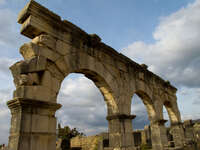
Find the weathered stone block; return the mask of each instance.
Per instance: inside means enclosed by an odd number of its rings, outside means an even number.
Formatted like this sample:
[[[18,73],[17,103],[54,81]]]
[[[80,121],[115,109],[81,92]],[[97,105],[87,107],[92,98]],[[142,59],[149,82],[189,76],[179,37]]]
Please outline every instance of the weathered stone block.
[[[39,85],[40,83],[40,81],[38,73],[29,73],[27,74],[21,74],[17,76],[17,74],[14,78],[14,83],[16,87],[22,86],[25,85]]]
[[[69,70],[70,66],[69,68],[69,64],[66,63],[65,58],[67,57],[62,57],[55,62],[56,65],[62,73],[63,73],[66,77],[67,73],[68,75],[71,70]],[[73,61],[72,58],[71,60]]]
[[[41,79],[41,85],[46,87],[47,88],[48,88],[57,93],[58,93],[59,90],[61,85],[61,80],[56,79],[58,78],[53,77],[49,71],[45,71],[43,74],[42,78]]]
[[[60,40],[57,40],[56,44],[56,48],[55,49],[58,53],[62,55],[66,55],[74,52],[75,50],[71,45]]]
[[[61,81],[65,78],[65,76],[62,72],[54,63],[48,62],[47,66],[47,70],[51,73],[51,75]]]
[[[19,120],[20,122],[21,118],[20,114],[16,113],[13,113],[11,120],[11,126],[10,130],[11,136],[14,132],[15,133],[20,131],[20,125]]]
[[[32,15],[28,17],[22,25],[21,30],[21,34],[22,34],[32,39],[33,38],[34,38],[39,35],[45,33],[49,34],[54,37],[56,37],[62,39],[63,37],[64,36],[60,33],[59,35],[59,29],[54,28],[48,23],[50,22],[45,21],[42,17],[38,16],[37,17]]]
[[[44,86],[21,86],[17,88],[14,93],[13,97],[16,98],[20,98],[29,99],[45,101],[51,102],[55,102],[56,100],[57,94],[53,91],[51,89],[47,88]]]
[[[37,135],[32,135],[31,140],[32,145],[31,143],[31,149],[36,150],[47,150],[51,149],[51,150],[53,149],[49,146],[53,146],[49,144],[52,144],[48,142],[50,137],[47,135],[41,135],[43,134],[39,135],[35,134]],[[55,150],[56,146],[55,144],[54,149]]]
[[[48,132],[51,133],[56,133],[56,128],[57,122],[56,124],[57,121],[55,117],[49,117],[48,124]]]
[[[27,43],[23,45],[20,49],[20,53],[21,53],[25,60],[28,60],[37,56],[42,56],[54,62],[55,61],[61,56],[55,52],[47,47],[45,46],[40,46],[31,42],[29,43]]]
[[[14,77],[19,76],[17,75],[23,74],[35,72],[43,71],[47,68],[46,64],[47,66],[47,62],[46,58],[45,58],[41,56],[37,56],[39,57],[35,57],[29,60],[23,61],[18,62],[11,66],[10,69],[11,70]]]
[[[24,113],[22,117],[23,118],[22,121],[23,127],[22,131],[24,132],[28,132],[27,133],[32,131],[32,114],[30,113]]]
[[[139,71],[138,76],[139,79],[144,81],[144,72],[140,72]]]
[[[49,119],[49,117],[48,116],[44,116],[36,114],[32,114],[31,119],[32,119],[31,122],[32,120],[31,128],[31,132],[40,133],[48,133]]]
[[[32,83],[32,84],[37,85],[41,84],[40,83],[40,78],[38,73],[29,73],[28,75]]]
[[[127,68],[125,64],[119,61],[117,63],[117,67],[121,70],[125,72],[127,72]]]
[[[8,143],[9,150],[18,150],[20,139],[19,140],[19,135],[10,135],[9,138],[9,145]],[[21,143],[20,142],[20,144],[21,144]],[[28,144],[28,143],[27,142],[27,144]]]
[[[78,71],[80,71],[78,69],[80,68],[78,67],[80,62],[79,63],[78,56],[75,55],[77,54],[73,54],[71,55],[65,55],[64,58],[64,63],[61,64],[63,65],[62,68],[64,72],[65,70],[68,71],[65,69],[69,69],[67,70],[71,72]],[[61,65],[60,66],[61,68]]]
[[[53,37],[49,35],[45,34],[42,34],[38,36],[33,39],[32,38],[32,43],[40,45],[44,45],[53,50],[57,49],[56,48],[56,39]]]

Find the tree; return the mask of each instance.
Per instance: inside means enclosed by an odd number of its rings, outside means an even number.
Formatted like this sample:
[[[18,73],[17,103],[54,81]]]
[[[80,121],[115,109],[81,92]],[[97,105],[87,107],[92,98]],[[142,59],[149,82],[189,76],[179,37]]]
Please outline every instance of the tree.
[[[58,128],[58,137],[62,139],[62,141],[61,146],[62,150],[70,150],[70,142],[71,138],[78,136],[85,136],[85,134],[78,131],[77,130],[76,128],[71,129],[67,126],[66,126],[63,128],[62,129],[59,123]]]

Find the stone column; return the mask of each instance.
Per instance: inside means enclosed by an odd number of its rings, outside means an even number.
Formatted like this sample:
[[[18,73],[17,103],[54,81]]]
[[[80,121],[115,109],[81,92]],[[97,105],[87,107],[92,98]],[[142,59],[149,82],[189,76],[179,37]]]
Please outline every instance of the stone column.
[[[156,121],[155,120],[152,124],[151,122],[151,137],[153,150],[164,150],[165,146],[166,148],[168,144],[167,134],[165,125],[164,125],[167,120],[161,119]]]
[[[147,126],[144,126],[144,130],[142,131],[144,131],[143,144],[146,145],[147,143],[148,146],[152,146],[151,135],[151,129],[149,125],[145,125]]]
[[[194,141],[194,126],[193,128],[194,124],[192,121],[193,120],[187,120],[183,122],[183,126],[185,131],[184,130],[185,137],[187,141]]]
[[[122,150],[120,149],[127,150],[133,150],[134,148],[133,130],[132,127],[132,119],[133,119],[137,116],[133,115],[119,114],[115,114],[113,115],[107,116],[107,119],[109,123],[108,128],[109,126],[109,147],[115,148],[118,150]]]
[[[7,104],[10,110],[12,115],[11,122],[10,134],[8,148],[10,150],[55,150],[56,148],[56,124],[55,111],[61,107],[61,105],[59,104],[46,102],[42,101],[27,99],[20,98],[16,98],[16,99],[10,101],[9,100]]]
[[[171,124],[170,133],[172,134],[174,143],[175,145],[175,147],[184,147],[185,140],[184,129],[183,131],[183,126],[182,122],[176,122],[178,123],[173,123]]]

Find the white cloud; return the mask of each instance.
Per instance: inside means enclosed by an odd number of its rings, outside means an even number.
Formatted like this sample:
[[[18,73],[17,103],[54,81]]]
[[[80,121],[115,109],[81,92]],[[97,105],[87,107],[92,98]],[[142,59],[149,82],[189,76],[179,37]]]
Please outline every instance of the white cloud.
[[[4,57],[0,57],[0,76],[1,84],[0,88],[2,88],[6,89],[12,87],[14,88],[13,78],[10,69],[9,71],[9,67],[17,61],[17,59]]]
[[[0,37],[0,46],[2,47],[11,48],[15,48],[19,46],[21,44],[27,40],[27,39],[19,34],[19,30],[16,21],[17,23],[17,14],[13,11],[9,9],[5,8],[1,9],[0,10],[0,30],[1,28]]]
[[[6,145],[8,141],[9,131],[10,125],[9,127],[10,121],[10,119],[11,115],[9,110],[6,105],[6,102],[11,99],[12,95],[12,92],[10,92],[14,89],[0,89],[0,134],[1,132],[0,137],[0,144],[6,143]]]
[[[88,79],[82,75],[79,75],[74,77],[74,75],[70,75],[70,76],[66,78],[62,84],[62,87],[59,94],[58,99],[58,103],[60,103],[64,106],[57,112],[58,120],[63,125],[68,125],[72,128],[75,127],[79,129],[80,131],[85,133],[88,135],[95,134],[100,132],[107,131],[107,123],[106,119],[107,113],[107,109],[102,95],[98,89],[91,80]]]
[[[17,59],[15,59],[11,58],[13,59],[5,57],[0,57],[0,72],[4,74],[8,75],[9,72],[10,74],[9,67],[17,61]]]
[[[8,141],[9,132],[10,124],[10,119],[11,115],[9,110],[6,104],[6,102],[12,98],[12,93],[14,90],[14,86],[12,76],[9,70],[9,66],[15,62],[16,60],[17,59],[12,59],[4,57],[5,58],[0,58],[0,78],[1,82],[0,93],[0,134],[0,144],[9,142]]]
[[[151,44],[147,44],[142,41],[137,41],[131,44],[127,47],[122,50],[122,54],[123,53],[137,62],[141,63],[145,63],[149,65],[149,69],[167,79],[172,81],[178,85],[191,86],[200,86],[200,80],[199,76],[200,72],[199,67],[200,69],[200,43],[199,45],[200,32],[199,28],[200,24],[200,0],[196,0],[193,4],[189,4],[186,8],[183,8],[176,12],[170,15],[171,16],[162,17],[159,24],[156,28],[153,34],[154,40],[155,38],[155,43]]]

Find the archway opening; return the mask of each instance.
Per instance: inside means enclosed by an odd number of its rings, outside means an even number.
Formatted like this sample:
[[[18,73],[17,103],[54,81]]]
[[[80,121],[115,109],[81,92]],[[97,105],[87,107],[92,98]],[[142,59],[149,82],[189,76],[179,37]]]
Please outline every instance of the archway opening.
[[[168,113],[168,112],[165,106],[163,106],[163,119],[166,120],[165,127],[169,128],[171,123],[170,120]]]
[[[133,121],[133,129],[135,130],[139,130],[144,129],[145,125],[150,125],[150,120],[149,122],[148,114],[146,108],[146,107],[143,102],[141,98],[136,94],[135,93],[132,99],[131,108],[131,114],[135,114],[136,116],[135,120],[134,118]]]
[[[151,133],[151,129],[150,125],[155,115],[155,111],[151,102],[150,98],[144,92],[140,91],[138,91],[133,95],[131,107],[131,113],[136,115],[136,117],[133,121],[133,130],[134,128],[133,134],[135,146],[141,146],[144,148],[151,148],[152,146]]]
[[[173,137],[170,131],[170,127],[171,123],[168,112],[166,108],[166,105],[164,105],[163,108],[163,119],[166,121],[164,125],[165,125],[167,137],[167,139],[170,143],[171,141],[171,145],[173,148],[173,142],[172,144],[173,138]]]
[[[173,108],[173,103],[172,105],[170,101],[165,101],[164,104],[165,109],[166,107],[166,111],[167,113],[169,118],[170,124],[175,123],[179,122],[178,121],[178,119],[174,109]]]
[[[61,124],[62,127],[68,126],[70,129],[74,129],[75,127],[78,132],[83,133],[87,136],[90,136],[99,134],[103,132],[108,132],[108,124],[106,119],[107,113],[107,106],[105,98],[102,94],[100,87],[97,87],[96,83],[94,83],[99,81],[83,76],[85,75],[78,73],[71,73],[66,77],[62,83],[60,91],[57,98],[58,102],[59,103],[63,105],[61,109],[57,111],[56,115],[57,117],[57,123]],[[83,137],[86,138],[88,137]]]

